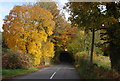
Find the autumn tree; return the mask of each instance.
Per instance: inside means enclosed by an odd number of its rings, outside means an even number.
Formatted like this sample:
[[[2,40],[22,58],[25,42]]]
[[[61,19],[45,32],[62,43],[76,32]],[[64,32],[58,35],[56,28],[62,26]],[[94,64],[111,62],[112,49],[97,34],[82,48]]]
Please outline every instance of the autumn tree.
[[[59,12],[61,11],[58,9],[57,3],[53,2],[37,2],[36,5],[38,5],[43,8],[46,9],[51,12],[54,17],[53,18],[54,22],[55,20],[55,27],[53,31],[54,31],[53,35],[51,36],[53,43],[54,41],[55,47],[59,47],[59,50],[60,48],[65,49],[67,42],[71,36],[71,35],[75,33],[72,32],[76,29],[74,28],[72,28],[70,24],[64,19],[64,14]]]
[[[46,42],[48,37],[53,34],[53,29],[55,25],[55,22],[53,21],[53,17],[51,13],[49,11],[42,8],[36,5],[25,5],[21,6],[15,6],[5,18],[4,21],[3,29],[4,31],[3,35],[5,39],[5,44],[11,49],[16,50],[20,50],[26,53],[28,53],[30,54],[33,61],[33,64],[36,65],[40,64],[40,60],[42,55],[41,49],[42,45],[42,42]],[[54,56],[53,53],[52,56]]]
[[[112,24],[107,24],[107,26],[102,27],[101,30],[101,40],[102,40],[104,41],[103,46],[103,51],[105,54],[106,55],[110,56],[111,64],[112,68],[115,69],[120,72],[120,58],[119,60],[120,56],[119,54],[120,50],[119,52],[120,46],[120,42],[119,44],[120,38],[119,40],[120,36],[120,27],[119,29],[120,25],[119,17],[120,11],[119,13],[120,7],[120,2],[117,3],[113,2],[107,2],[109,3],[104,3],[105,7],[106,5],[106,10],[104,12],[106,13],[106,17],[111,17],[115,19],[116,21],[116,23],[114,23],[111,25]]]
[[[75,27],[71,27],[71,24],[67,22],[64,18],[64,14],[59,12],[61,11],[59,10],[56,2],[38,2],[35,4],[51,12],[53,16],[53,20],[55,21],[55,25],[52,36],[49,37],[50,40],[52,40],[50,41],[54,43],[55,51],[55,58],[53,59],[57,59],[61,50],[65,50],[67,48],[68,40],[72,38],[74,36],[76,28]]]
[[[66,4],[66,8],[70,13],[71,17],[68,19],[71,21],[72,25],[73,25],[77,24],[79,28],[82,28],[82,30],[87,31],[89,31],[89,29],[92,33],[91,47],[90,60],[91,65],[92,63],[93,55],[94,47],[95,31],[99,30],[103,25],[108,26],[108,24],[111,25],[116,21],[113,17],[105,17],[104,13],[102,13],[103,7],[101,10],[101,3],[97,2],[87,2],[89,3],[81,2],[76,2],[78,3],[72,2],[70,2]]]
[[[79,28],[83,28],[81,29],[85,31],[91,30],[92,34],[91,50],[91,54],[90,61],[92,64],[93,54],[94,45],[95,33],[96,29],[97,30],[101,23],[100,24],[101,17],[100,19],[101,14],[100,16],[100,11],[98,7],[99,3],[89,3],[91,2],[87,3],[81,2],[83,3],[77,2],[78,3],[72,2],[70,2],[66,4],[66,7],[69,7],[67,8],[70,13],[71,17],[69,18],[71,22],[73,25],[77,24]]]
[[[44,65],[51,63],[51,60],[54,56],[54,51],[55,53],[54,48],[54,43],[50,42],[52,41],[46,41],[48,42],[44,42],[42,43],[41,52],[42,52],[41,63],[42,65],[46,64]]]
[[[88,50],[85,50],[85,48],[84,48],[84,39],[86,39],[84,34],[86,33],[83,30],[77,29],[76,33],[74,36],[71,40],[69,40],[67,48],[68,47],[68,51],[72,53],[75,55],[76,53],[78,53],[78,52],[82,52],[82,51],[88,51]],[[87,37],[88,39],[87,40],[90,40],[89,36],[91,35],[87,34]],[[86,41],[86,44],[89,44],[89,42],[88,41]],[[88,45],[89,46],[89,45]],[[89,48],[89,47],[88,48]]]

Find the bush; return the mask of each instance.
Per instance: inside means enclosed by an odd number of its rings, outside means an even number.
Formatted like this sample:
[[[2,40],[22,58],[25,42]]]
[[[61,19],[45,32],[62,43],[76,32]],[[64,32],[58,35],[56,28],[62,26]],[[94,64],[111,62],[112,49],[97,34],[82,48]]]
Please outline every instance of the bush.
[[[111,65],[109,57],[104,56],[100,55],[97,55],[94,51],[93,58],[93,64],[95,64],[99,66],[100,67],[102,67],[107,69],[111,69]],[[89,56],[88,51],[81,51],[83,52],[79,52],[75,54],[75,63],[78,65],[82,65],[80,64],[84,65],[82,64],[86,65],[87,63],[87,66],[90,62],[90,54]]]
[[[113,69],[107,70],[104,68],[96,66],[93,66],[93,67],[92,71],[97,79],[116,79],[116,80],[117,81],[117,78],[119,81],[120,79],[120,74],[116,71]]]
[[[75,64],[79,65],[77,66],[81,65],[85,65],[89,63],[89,58],[90,58],[87,51],[82,51],[84,52],[79,52],[75,54]]]
[[[102,67],[106,69],[111,69],[111,63],[109,57],[105,56],[99,55],[94,54],[93,59],[94,57],[93,62],[93,63],[99,65],[97,66]]]
[[[110,68],[110,62],[109,58],[101,55],[96,55],[94,52],[93,59],[93,63],[94,63],[91,68],[90,63],[90,55],[85,51],[82,52],[79,52],[75,54],[75,57],[76,67],[79,72],[81,76],[81,78],[86,79],[118,79],[115,81],[119,81],[120,79],[120,74],[116,71]]]
[[[2,61],[2,67],[8,69],[26,69],[32,66],[31,62],[30,61],[29,55],[25,53],[23,53],[20,51],[15,51],[8,49],[4,50],[6,49],[3,50]]]

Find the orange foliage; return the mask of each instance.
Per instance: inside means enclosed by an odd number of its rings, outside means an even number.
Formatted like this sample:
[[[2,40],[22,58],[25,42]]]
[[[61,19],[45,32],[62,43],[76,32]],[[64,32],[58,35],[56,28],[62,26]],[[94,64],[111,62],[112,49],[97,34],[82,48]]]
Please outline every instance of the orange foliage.
[[[47,41],[47,37],[53,34],[53,29],[55,25],[55,22],[52,20],[53,18],[52,14],[48,11],[38,6],[29,5],[26,5],[22,6],[16,6],[11,10],[9,15],[4,19],[4,23],[3,28],[4,32],[3,35],[5,39],[5,44],[11,49],[16,50],[20,50],[26,53],[28,53],[32,55],[33,63],[35,65],[41,64],[40,63],[40,59],[42,55],[41,50],[40,50],[42,46],[42,42],[46,42]]]

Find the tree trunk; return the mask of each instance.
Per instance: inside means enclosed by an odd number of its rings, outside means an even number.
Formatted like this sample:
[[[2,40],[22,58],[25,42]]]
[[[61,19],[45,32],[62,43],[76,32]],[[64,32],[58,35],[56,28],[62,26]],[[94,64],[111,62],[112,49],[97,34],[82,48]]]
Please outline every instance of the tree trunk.
[[[93,57],[94,45],[95,33],[95,29],[92,29],[92,39],[91,48],[90,59],[90,63],[92,66],[93,61]]]
[[[84,36],[84,51],[86,51],[86,33]]]
[[[28,52],[28,38],[27,36],[27,41],[25,45],[26,51],[27,54]]]
[[[114,69],[120,73],[120,53],[119,55],[120,51],[117,47],[117,46],[112,45],[114,44],[110,44],[110,56],[111,64],[111,68]]]
[[[28,41],[25,46],[26,48],[26,53],[28,53]]]
[[[43,55],[40,60],[41,60],[40,64],[43,65],[45,65],[45,59]]]

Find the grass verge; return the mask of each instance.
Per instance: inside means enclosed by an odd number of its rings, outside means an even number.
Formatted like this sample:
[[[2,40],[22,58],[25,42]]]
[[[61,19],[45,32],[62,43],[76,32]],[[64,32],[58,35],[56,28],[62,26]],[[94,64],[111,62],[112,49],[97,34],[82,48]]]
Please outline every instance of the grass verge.
[[[27,74],[38,70],[37,68],[33,67],[32,67],[28,69],[2,69],[2,78],[8,78],[16,76],[21,75]]]

